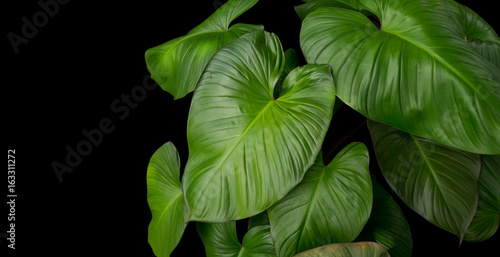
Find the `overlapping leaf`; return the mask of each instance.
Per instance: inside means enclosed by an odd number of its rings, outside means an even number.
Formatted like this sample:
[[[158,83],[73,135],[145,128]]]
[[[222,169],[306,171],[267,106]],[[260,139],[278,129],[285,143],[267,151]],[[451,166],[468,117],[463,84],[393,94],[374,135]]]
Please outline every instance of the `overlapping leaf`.
[[[284,66],[284,54],[277,36],[264,31],[257,31],[241,37],[217,52],[209,63],[194,95],[188,119],[188,142],[190,154],[183,178],[183,190],[190,215],[190,220],[219,223],[248,217],[261,212],[285,196],[303,177],[306,171],[313,163],[320,149],[331,119],[335,96],[333,79],[328,65],[307,65],[296,68],[290,72],[283,82],[281,95],[275,100],[274,90]]]
[[[270,225],[268,213],[269,212],[265,211],[261,213],[250,218],[249,219],[248,230],[249,230],[254,227],[262,225]]]
[[[496,155],[494,156],[482,156],[482,165],[481,174],[479,180],[479,202],[475,216],[467,231],[464,240],[475,242],[487,240],[496,233],[500,224],[500,155]]]
[[[478,182],[481,165],[478,155],[445,146],[424,138],[420,138],[379,123],[369,122],[369,127],[372,137],[375,151],[379,165],[385,178],[391,187],[408,206],[432,223],[457,235],[462,239],[474,215],[478,201]]]
[[[316,1],[311,0],[308,4],[316,2],[338,2],[351,8],[328,7],[319,8],[309,14],[303,22],[300,38],[302,49],[308,63],[330,64],[336,80],[338,98],[370,119],[389,125],[412,134],[431,139],[440,143],[471,152],[487,154],[500,154],[500,133],[491,133],[500,130],[500,39],[493,29],[476,14],[469,9],[453,1],[443,0],[370,0],[348,1],[344,0]],[[377,16],[381,24],[379,29],[364,15],[367,11]]]
[[[206,65],[215,52],[228,43],[231,42],[242,35],[260,29],[264,29],[261,25],[238,24],[229,27],[230,23],[240,15],[257,3],[259,0],[230,0],[220,8],[206,20],[198,26],[193,29],[186,35],[169,41],[146,51],[146,62],[152,78],[166,91],[172,94],[175,99],[181,98],[194,90],[203,71]]]
[[[188,214],[182,195],[180,177],[180,162],[178,153],[175,147],[172,143],[168,142],[159,148],[152,157],[148,166],[147,175],[147,191],[148,193],[147,200],[152,213],[152,220],[148,229],[148,240],[156,256],[161,257],[165,257],[170,256],[171,252],[175,249],[183,234],[188,220]]]
[[[205,247],[206,257],[252,257],[263,256],[270,257],[274,256],[274,250],[273,243],[271,238],[269,225],[261,225],[250,228],[243,238],[243,242],[241,244],[238,240],[236,228],[236,222],[231,222],[215,224],[201,223],[197,223],[197,229]]]
[[[274,98],[277,99],[281,95],[282,91],[282,85],[284,81],[284,80],[292,70],[299,66],[299,61],[296,53],[294,49],[291,48],[286,51],[285,52],[285,64],[282,72],[279,79],[274,88]]]
[[[276,248],[276,252],[279,257],[287,257],[303,251],[327,244],[351,242],[361,231],[368,219],[372,205],[372,190],[368,168],[369,164],[369,158],[367,148],[361,143],[352,143],[342,150],[326,167],[320,154],[313,165],[308,171],[302,182],[283,199],[268,210],[274,244]]]
[[[454,19],[457,27],[465,29],[460,32],[470,46],[478,53],[497,67],[500,68],[500,51],[499,47],[500,43],[497,33],[490,27],[488,23],[484,20],[471,9],[454,1],[450,1],[456,6],[456,9],[449,9],[455,17],[462,17],[462,19]]]
[[[406,220],[402,211],[396,202],[378,183],[374,177],[372,177],[374,201],[372,211],[368,222],[361,233],[355,241],[375,241],[385,247],[392,257],[410,257],[412,253],[412,237],[409,225]]]
[[[332,244],[320,247],[297,254],[295,257],[389,257],[389,253],[385,249],[383,246],[374,242],[361,242],[359,243],[354,243]]]

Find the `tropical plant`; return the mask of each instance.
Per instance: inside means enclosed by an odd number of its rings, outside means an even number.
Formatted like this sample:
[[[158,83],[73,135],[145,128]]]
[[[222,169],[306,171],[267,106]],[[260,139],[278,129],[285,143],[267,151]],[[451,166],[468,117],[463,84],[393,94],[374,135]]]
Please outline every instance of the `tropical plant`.
[[[458,236],[460,241],[483,241],[494,235],[500,223],[500,38],[486,22],[470,9],[452,0],[309,0],[294,8],[301,20],[300,47],[307,64],[300,66],[297,52],[292,49],[284,50],[276,34],[265,31],[262,25],[230,24],[233,20],[255,5],[259,0],[230,0],[206,20],[183,36],[146,51],[146,62],[152,77],[163,89],[179,99],[194,91],[188,116],[187,133],[189,156],[181,178],[180,157],[174,145],[169,142],[160,147],[151,158],[147,171],[148,202],[153,215],[148,233],[150,245],[157,256],[169,256],[180,241],[188,222],[194,222],[208,256],[410,256],[412,252],[412,233],[398,202],[387,192],[388,186],[403,203],[433,224]],[[332,117],[343,104],[366,117],[374,148],[358,142],[343,143],[350,138],[339,138],[326,155],[321,150],[331,124],[339,126]],[[249,219],[248,231],[240,243],[236,229],[236,220]],[[375,154],[381,172],[378,176],[369,172],[370,150]],[[377,180],[385,181],[387,188],[378,184]]]

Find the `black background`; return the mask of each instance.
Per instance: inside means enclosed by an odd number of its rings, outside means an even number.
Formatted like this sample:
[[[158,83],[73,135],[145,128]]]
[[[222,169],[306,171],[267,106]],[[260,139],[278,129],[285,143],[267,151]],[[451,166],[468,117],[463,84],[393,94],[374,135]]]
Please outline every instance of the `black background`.
[[[9,256],[27,256],[27,251],[40,255],[59,256],[72,256],[79,254],[93,256],[154,256],[147,241],[147,229],[151,216],[146,199],[146,170],[149,159],[156,149],[169,140],[178,148],[184,165],[187,159],[186,122],[191,96],[175,101],[172,96],[158,88],[147,92],[145,98],[127,113],[113,111],[111,104],[140,87],[148,74],[143,53],[149,48],[185,34],[215,11],[218,1],[105,1],[100,2],[73,0],[61,7],[28,43],[19,46],[19,53],[15,53],[6,36],[3,40],[3,98],[7,100],[4,109],[3,127],[8,149],[16,148],[16,188],[18,196],[16,207],[16,251],[8,251]],[[498,235],[483,243],[464,243],[459,247],[458,237],[432,225],[406,207],[398,200],[410,224],[414,242],[414,256],[479,256],[489,254],[500,241]],[[285,49],[292,47],[300,53],[298,38],[301,23],[292,8],[301,1],[262,1],[235,21],[244,23],[263,24],[267,30],[279,36]],[[102,142],[81,159],[81,163],[59,181],[51,165],[55,162],[65,163],[68,146],[74,148],[85,138],[81,131],[97,129],[102,119],[110,119],[115,130],[104,136]],[[2,6],[3,36],[11,32],[21,35],[22,17],[30,19],[41,9],[36,1],[9,1]],[[334,117],[324,148],[328,150],[332,140],[349,134],[365,119],[345,106]],[[189,224],[182,240],[172,256],[204,256],[204,250],[193,223]],[[466,4],[478,13],[499,32],[499,21],[491,2],[475,1]],[[371,150],[371,142],[365,125],[344,142],[363,141]],[[1,234],[6,231],[7,210],[5,204],[1,210]],[[380,175],[373,155],[370,168],[375,175]],[[2,238],[1,249],[6,249],[6,240]],[[245,222],[238,222],[240,228],[245,226]]]

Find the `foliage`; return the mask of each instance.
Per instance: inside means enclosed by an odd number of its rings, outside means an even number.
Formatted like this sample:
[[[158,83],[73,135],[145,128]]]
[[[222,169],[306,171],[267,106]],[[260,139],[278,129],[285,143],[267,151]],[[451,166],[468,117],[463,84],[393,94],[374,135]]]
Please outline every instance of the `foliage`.
[[[456,235],[462,240],[474,242],[487,240],[498,230],[500,218],[500,39],[494,30],[472,10],[451,0],[309,0],[295,8],[301,21],[300,45],[307,64],[300,66],[297,54],[292,48],[284,51],[279,38],[259,25],[241,24],[229,25],[232,21],[256,4],[258,0],[229,0],[211,16],[184,36],[169,41],[146,52],[146,62],[154,80],[177,99],[193,92],[187,127],[189,157],[182,176],[179,155],[172,143],[165,143],[152,157],[147,170],[148,201],[153,217],[148,231],[150,245],[157,256],[169,256],[180,240],[188,222],[195,222],[208,256],[411,256],[412,236],[407,222],[398,204],[376,180],[384,179],[401,201],[431,223]],[[325,137],[330,127],[335,112],[342,102],[366,117],[373,144],[373,150],[358,142],[347,144],[328,164],[321,151]],[[249,218],[249,227],[241,243],[238,239],[235,220]],[[370,150],[375,154],[382,176],[378,178],[369,172]]]

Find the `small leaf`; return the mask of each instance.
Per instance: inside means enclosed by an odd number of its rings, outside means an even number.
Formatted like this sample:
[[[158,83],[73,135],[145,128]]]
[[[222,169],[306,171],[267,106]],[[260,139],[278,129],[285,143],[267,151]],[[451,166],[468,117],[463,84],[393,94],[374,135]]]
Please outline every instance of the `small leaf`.
[[[294,49],[291,48],[286,51],[285,52],[285,66],[284,64],[283,70],[274,89],[274,99],[278,99],[282,92],[282,85],[285,79],[292,70],[299,66],[299,61],[296,53]]]
[[[482,156],[482,168],[479,180],[479,202],[475,216],[466,233],[464,240],[472,242],[477,242],[486,240],[495,234],[498,229],[500,222],[500,155],[486,156]]]
[[[272,257],[276,256],[270,231],[270,225],[262,225],[255,227],[251,228],[245,235],[243,239],[242,246],[242,252],[245,254],[239,256],[249,256],[247,257],[256,256],[261,256]]]
[[[239,253],[242,247],[238,239],[236,229],[236,222],[229,222],[225,223],[216,224],[200,223],[196,224],[198,232],[203,242],[205,249],[206,254],[208,257],[213,256],[238,256]]]
[[[180,162],[178,153],[174,145],[170,141],[159,148],[153,155],[149,163],[147,171],[147,200],[152,213],[152,220],[148,229],[148,240],[156,256],[161,257],[165,257],[169,256],[179,242],[184,232],[188,219],[188,215],[181,190],[180,175]]]
[[[326,65],[307,65],[293,69],[284,80],[281,95],[275,100],[274,89],[283,71],[285,63],[283,50],[280,42],[276,35],[263,31],[257,31],[245,35],[231,43],[216,53],[208,65],[197,89],[194,94],[189,114],[187,134],[190,154],[183,178],[183,190],[190,215],[190,220],[214,223],[218,223],[250,217],[264,211],[284,196],[299,183],[319,152],[331,120],[335,96],[333,79],[330,68]]]
[[[367,224],[356,241],[375,241],[385,247],[392,257],[410,257],[412,252],[412,237],[409,226],[402,211],[396,202],[378,183],[374,177],[372,177],[374,199],[372,212]]]
[[[274,249],[270,233],[269,225],[262,225],[251,228],[245,235],[241,244],[237,239],[236,222],[231,222],[214,224],[202,223],[197,223],[197,229],[205,247],[207,257],[218,257],[222,256],[227,257],[242,257],[265,256],[274,256]]]
[[[268,210],[272,234],[274,241],[277,255],[281,257],[287,257],[297,253],[323,245],[334,243],[352,242],[361,231],[368,219],[372,205],[372,190],[368,168],[369,164],[369,158],[367,148],[361,143],[352,143],[343,149],[328,166],[324,165],[320,154],[313,165],[308,171],[302,182],[283,199]]]
[[[411,135],[388,126],[370,121],[368,124],[372,137],[376,156],[384,177],[391,187],[406,204],[430,222],[457,235],[462,239],[474,215],[478,200],[478,183],[480,168],[480,159],[478,155],[463,151],[440,144],[430,140]]]
[[[194,90],[203,71],[206,65],[215,52],[228,43],[231,42],[242,35],[256,30],[263,29],[261,25],[236,24],[229,28],[230,23],[240,15],[257,3],[259,0],[230,0],[220,8],[206,20],[198,26],[193,29],[186,35],[169,41],[161,45],[148,49],[145,56],[147,65],[153,79],[165,90],[173,95],[175,100],[183,97]]]
[[[265,211],[252,217],[250,217],[248,227],[249,230],[254,227],[262,225],[270,225],[269,218],[267,211]]]
[[[372,242],[362,242],[358,243],[348,243],[332,244],[320,247],[297,254],[295,257],[389,257],[389,253],[386,251],[384,247],[376,243]]]

